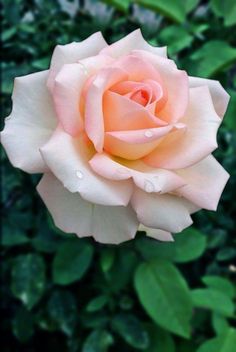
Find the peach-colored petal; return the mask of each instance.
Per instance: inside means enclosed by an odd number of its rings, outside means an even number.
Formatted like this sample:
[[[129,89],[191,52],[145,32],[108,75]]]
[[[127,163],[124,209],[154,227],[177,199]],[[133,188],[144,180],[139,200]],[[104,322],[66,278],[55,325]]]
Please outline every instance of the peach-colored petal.
[[[217,114],[221,117],[223,117],[226,111],[230,97],[228,93],[226,91],[222,86],[219,81],[208,79],[196,77],[189,77],[189,84],[190,88],[194,87],[198,87],[207,85],[210,91],[214,106]]]
[[[179,131],[167,136],[152,153],[146,156],[144,160],[149,166],[172,169],[181,169],[192,165],[198,162],[207,156],[217,147],[216,134],[221,121],[221,119],[215,112],[211,97],[208,88],[206,87],[190,88],[190,99],[188,108],[185,117],[182,121],[186,123],[187,129],[183,135]]]
[[[93,236],[96,241],[103,243],[117,244],[134,238],[138,227],[138,222],[135,214],[131,207],[113,206],[115,207],[96,205],[86,201],[77,193],[71,193],[51,174],[49,173],[44,175],[37,187],[39,193],[49,210],[57,227],[68,233],[75,233],[80,237]]]
[[[156,55],[166,57],[166,47],[156,47],[152,46],[145,41],[139,28],[113,44],[108,46],[101,51],[101,53],[112,56],[112,57],[117,58],[121,56],[129,54],[132,50],[136,49],[145,50],[151,52]]]
[[[135,160],[143,157],[148,154],[156,148],[159,144],[163,137],[167,135],[170,131],[181,130],[185,128],[185,124],[178,124],[174,125],[170,125],[162,127],[146,129],[135,130],[125,131],[120,131],[106,132],[105,137],[104,150],[111,154],[127,159],[131,160]]]
[[[46,143],[56,125],[56,119],[51,99],[46,85],[46,81],[48,76],[48,71],[44,71],[16,78],[14,84],[13,97],[12,95],[13,105],[12,112],[6,120],[4,129],[1,133],[1,141],[12,164],[17,167],[27,172],[32,173],[44,172],[48,169],[40,154],[39,148]]]
[[[166,123],[159,119],[150,112],[151,109],[148,109],[124,96],[118,94],[111,91],[106,91],[104,95],[103,102],[104,123],[105,127],[105,131],[131,130],[139,129],[152,128],[166,125]]]
[[[136,56],[147,62],[153,66],[159,74],[163,83],[164,88],[168,95],[166,103],[159,108],[157,112],[157,116],[169,122],[175,122],[184,116],[188,103],[188,98],[189,86],[188,77],[185,71],[178,70],[174,62],[166,58],[160,57],[144,51],[134,50],[132,53],[132,55]]]
[[[156,239],[160,241],[166,242],[170,242],[174,241],[174,240],[170,232],[165,231],[148,227],[144,226],[145,225],[140,224],[138,231],[143,231],[147,233],[145,234],[149,237]]]
[[[192,224],[192,220],[190,214],[189,202],[186,200],[173,195],[168,194],[164,194],[160,195],[155,193],[147,193],[139,189],[137,189],[132,196],[131,203],[133,207],[137,214],[138,220],[144,225],[148,227],[160,229],[169,232],[175,233],[180,232],[185,228]]]
[[[101,70],[95,78],[91,83],[87,91],[86,99],[85,104],[85,129],[89,138],[93,143],[95,148],[98,152],[102,152],[104,141],[104,131],[103,108],[103,97],[104,91],[108,89],[117,82],[127,79],[127,74],[122,70],[118,68],[113,68],[111,67],[106,69]]]
[[[131,81],[140,82],[144,80],[150,79],[154,80],[158,82],[162,85],[163,81],[162,80],[161,75],[157,69],[147,60],[145,60],[141,57],[140,57],[133,55],[129,55],[124,57],[123,57],[115,61],[114,60],[113,66],[121,69],[127,72],[128,76],[128,80]],[[159,58],[163,61],[165,59]]]
[[[212,154],[198,163],[188,168],[180,170],[177,170],[177,174],[181,176],[186,182],[187,184],[180,188],[176,192],[177,194],[184,197],[194,203],[199,207],[211,210],[216,210],[221,194],[229,177],[229,175],[224,169],[216,160]]]
[[[105,179],[94,173],[88,162],[91,158],[94,152],[94,150],[84,138],[83,134],[74,138],[63,131],[61,127],[58,127],[48,142],[41,150],[43,157],[50,169],[70,192],[79,192],[82,197],[86,200],[96,204],[109,205],[127,205],[131,196],[132,190],[132,183],[129,179],[122,182],[117,182]]]
[[[173,191],[184,185],[185,183],[182,178],[173,172],[168,170],[160,169],[153,169],[147,166],[140,161],[132,161],[126,162],[124,166],[116,160],[112,159],[110,156],[105,153],[98,154],[97,152],[92,158],[89,162],[94,171],[101,176],[113,180],[118,180],[116,181],[132,178],[137,187],[138,187],[149,193],[156,192],[163,193]]]
[[[79,60],[98,54],[101,49],[106,47],[107,45],[101,33],[102,32],[97,32],[81,42],[74,42],[69,44],[63,45],[57,45],[53,53],[51,61],[48,82],[48,86],[51,91],[54,85],[54,80],[57,74],[60,70],[64,64],[76,63]]]

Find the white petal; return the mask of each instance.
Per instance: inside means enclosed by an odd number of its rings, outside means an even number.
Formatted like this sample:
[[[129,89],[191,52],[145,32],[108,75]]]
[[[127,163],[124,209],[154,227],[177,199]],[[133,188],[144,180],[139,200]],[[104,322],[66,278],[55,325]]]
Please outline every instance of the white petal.
[[[184,197],[197,205],[202,208],[210,210],[216,210],[221,194],[229,177],[229,175],[224,169],[216,160],[212,154],[198,163],[188,168],[177,171],[177,174],[181,176],[187,184],[177,190],[176,193]]]
[[[166,231],[175,233],[180,232],[185,228],[192,224],[192,220],[190,216],[190,211],[189,202],[184,199],[170,194],[166,194],[160,195],[153,193],[146,193],[138,189],[137,189],[132,196],[131,203],[133,207],[137,214],[138,220],[143,224],[148,227],[159,229]]]
[[[48,71],[45,71],[16,78],[15,80],[13,94],[13,108],[11,114],[6,120],[4,129],[1,133],[1,140],[3,145],[12,164],[16,167],[20,168],[25,171],[31,173],[44,172],[47,168],[38,149],[46,143],[56,125],[56,120],[52,102],[46,85],[46,81],[48,76]]]
[[[145,50],[151,52],[156,55],[166,57],[166,47],[156,47],[152,46],[146,42],[146,41],[143,37],[141,32],[140,29],[137,29],[115,43],[108,46],[101,51],[102,54],[109,55],[115,58],[117,58],[121,56],[129,54],[132,50]]]
[[[48,82],[48,86],[51,90],[54,84],[54,80],[57,74],[60,70],[64,64],[75,63],[82,59],[92,56],[97,55],[101,49],[107,46],[107,45],[100,31],[92,35],[86,39],[80,42],[74,42],[69,44],[63,45],[57,45],[53,53],[50,68],[50,72]]]
[[[48,173],[43,176],[37,188],[39,193],[49,210],[57,227],[68,233],[75,233],[80,237],[93,236],[97,242],[117,244],[135,237],[138,226],[138,222],[134,212],[130,207],[109,207],[93,204],[82,199],[78,193],[70,193],[52,174]]]
[[[94,153],[94,149],[88,145],[88,141],[84,139],[83,135],[73,138],[59,127],[58,127],[47,144],[41,149],[43,157],[50,169],[70,192],[79,192],[82,197],[86,200],[96,204],[109,205],[127,205],[130,199],[133,188],[131,180],[125,180],[120,182],[108,180],[95,174],[88,163]]]
[[[209,88],[213,102],[215,109],[216,113],[221,117],[223,117],[226,111],[227,107],[230,97],[228,93],[226,91],[222,86],[219,81],[208,79],[196,77],[189,77],[189,84],[190,88],[194,87],[207,86]]]
[[[158,229],[147,227],[141,224],[140,225],[138,231],[143,231],[147,233],[145,234],[149,237],[156,239],[160,241],[166,242],[170,242],[174,241],[173,237],[172,236],[169,232]]]

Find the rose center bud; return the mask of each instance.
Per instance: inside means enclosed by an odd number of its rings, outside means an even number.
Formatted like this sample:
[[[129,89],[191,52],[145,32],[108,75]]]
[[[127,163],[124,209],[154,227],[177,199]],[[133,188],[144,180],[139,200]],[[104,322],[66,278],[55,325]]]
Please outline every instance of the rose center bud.
[[[146,106],[149,102],[150,104],[151,97],[150,92],[144,89],[140,89],[134,92],[130,95],[130,99],[144,106]]]

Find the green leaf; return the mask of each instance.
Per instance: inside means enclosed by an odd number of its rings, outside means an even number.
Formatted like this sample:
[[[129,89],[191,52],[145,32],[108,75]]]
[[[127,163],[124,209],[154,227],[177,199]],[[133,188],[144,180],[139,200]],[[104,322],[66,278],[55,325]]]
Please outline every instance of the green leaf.
[[[17,257],[13,262],[12,270],[11,275],[11,290],[14,296],[20,299],[28,309],[31,309],[34,305],[38,303],[43,294],[45,287],[45,264],[43,259],[40,255],[36,254],[28,254],[26,255],[22,255]]]
[[[145,259],[156,259],[154,258],[167,259],[179,263],[183,263],[191,261],[196,259],[201,256],[206,248],[206,236],[199,231],[191,227],[174,236],[174,242],[165,243],[161,242],[145,237],[139,238],[135,241],[135,245],[137,249]]]
[[[135,288],[141,303],[151,318],[159,325],[167,330],[187,338],[190,336],[190,321],[192,313],[192,307],[191,296],[185,280],[173,264],[162,260],[154,260],[147,263],[142,263],[138,268],[135,275]]]
[[[228,92],[230,96],[230,99],[228,107],[224,120],[225,125],[230,129],[236,131],[236,117],[235,119],[236,113],[236,92],[232,90],[229,90]]]
[[[216,257],[217,260],[220,261],[226,261],[231,260],[235,258],[236,258],[236,249],[231,247],[225,247],[221,249],[220,249],[217,254]]]
[[[101,295],[93,299],[87,304],[86,309],[89,312],[94,312],[100,310],[106,305],[108,301],[108,297],[104,295]]]
[[[48,313],[49,317],[56,325],[58,329],[62,331],[69,336],[73,334],[76,324],[78,315],[77,306],[75,298],[69,291],[56,290],[52,294],[48,302]]]
[[[227,279],[222,277],[211,275],[213,276],[204,276],[202,279],[203,283],[211,288],[218,290],[230,297],[230,298],[234,298],[236,293],[234,285]]]
[[[186,13],[188,13],[194,10],[200,1],[201,0],[186,0],[184,1],[185,5],[185,9]]]
[[[185,11],[186,11],[184,3],[182,0],[164,0],[166,1],[160,0],[136,0],[137,3],[156,12],[173,20],[179,23],[182,23],[185,19]]]
[[[220,335],[203,343],[197,351],[198,352],[232,352],[235,350],[236,342],[236,330],[231,328],[227,330],[227,331]]]
[[[142,350],[147,348],[149,344],[149,338],[148,334],[146,330],[140,321],[133,315],[125,313],[120,313],[113,318],[112,321],[111,325],[113,330],[123,338],[128,344],[137,349],[141,349]]]
[[[19,341],[23,342],[27,342],[32,336],[34,332],[34,320],[32,314],[22,306],[18,309],[14,318],[12,322],[13,333]]]
[[[54,258],[53,263],[53,282],[62,285],[68,285],[82,278],[88,269],[91,263],[93,255],[93,248],[90,244],[79,239],[73,239],[69,240],[66,240],[58,249]]]
[[[149,324],[147,327],[150,339],[150,346],[144,351],[147,352],[159,352],[157,351],[164,352],[174,352],[176,351],[174,341],[171,335],[171,334],[164,330],[153,324]]]
[[[196,229],[192,227],[186,229],[180,233],[175,235],[174,239],[175,239],[174,245],[175,249],[175,252],[174,261],[178,263],[183,263],[188,262],[194,260],[198,258],[203,254],[207,244],[205,235]]]
[[[234,309],[234,305],[230,298],[225,294],[214,289],[210,288],[205,288],[207,289],[196,289],[191,291],[193,301],[195,307],[203,308],[212,310],[221,314],[227,317],[231,317],[233,315]]]
[[[3,224],[2,233],[1,244],[4,246],[8,247],[25,244],[29,242],[29,239],[22,229],[21,231],[21,229],[18,227],[14,227],[9,225]]]
[[[114,249],[110,248],[104,248],[101,253],[100,262],[101,267],[103,272],[105,273],[105,272],[109,271],[112,266],[114,262],[115,257],[115,253]]]
[[[190,73],[197,76],[206,77],[206,78],[211,77],[219,71],[233,64],[236,59],[236,48],[231,47],[227,42],[218,40],[214,40],[207,42],[190,56],[191,61],[191,65],[189,69]]]
[[[224,332],[229,328],[229,324],[226,318],[221,315],[217,313],[213,313],[212,316],[212,325],[214,330],[217,335],[219,335]]]
[[[236,4],[235,0],[223,0],[225,1],[219,0],[211,0],[210,4],[212,9],[216,16],[223,17],[224,19],[224,25],[227,26],[231,26],[235,24],[236,24]]]
[[[162,44],[168,47],[168,51],[170,55],[174,54],[190,46],[194,38],[188,32],[185,28],[175,25],[171,26],[169,26],[163,29],[160,34],[158,39],[159,39]]]
[[[128,10],[131,3],[131,0],[121,0],[123,1],[117,0],[101,0],[104,2],[112,6],[125,13],[127,13]]]
[[[111,334],[105,330],[94,330],[86,339],[83,346],[82,351],[83,352],[107,352],[109,347],[113,344],[113,338]]]

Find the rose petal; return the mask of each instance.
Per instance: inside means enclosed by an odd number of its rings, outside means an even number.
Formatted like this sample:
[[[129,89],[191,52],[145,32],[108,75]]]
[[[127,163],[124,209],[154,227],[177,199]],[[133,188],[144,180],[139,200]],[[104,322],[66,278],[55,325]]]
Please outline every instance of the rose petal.
[[[216,134],[221,121],[219,117],[215,112],[211,97],[207,87],[199,87],[197,88],[190,88],[190,102],[185,117],[182,121],[185,122],[187,127],[184,135],[179,132],[176,132],[169,135],[163,140],[153,152],[144,158],[145,163],[151,166],[156,167],[172,169],[180,169],[188,167],[198,162],[207,156],[217,147]]]
[[[172,60],[158,56],[152,54],[144,51],[134,50],[132,53],[133,55],[138,57],[145,61],[149,62],[156,70],[159,74],[163,83],[163,88],[165,88],[165,91],[168,96],[165,104],[161,106],[157,112],[157,116],[168,122],[175,122],[184,116],[188,103],[188,98],[189,88],[188,77],[185,71],[178,70],[175,64]]]
[[[76,63],[79,60],[92,56],[97,55],[99,51],[107,46],[107,44],[102,36],[101,32],[97,32],[81,42],[74,42],[69,44],[63,45],[57,45],[53,53],[51,61],[48,82],[48,86],[51,91],[55,83],[54,82],[55,78],[57,74],[60,70],[64,64]]]
[[[189,202],[186,200],[173,195],[167,194],[160,195],[155,193],[147,193],[140,190],[137,188],[132,197],[131,202],[132,205],[137,214],[138,220],[143,224],[148,227],[160,229],[166,231],[175,233],[180,232],[185,228],[192,224],[192,220],[190,216],[190,211]]]
[[[36,73],[21,77],[15,79],[13,94],[12,98],[13,102],[13,109],[6,121],[4,129],[1,133],[1,140],[3,145],[12,164],[17,167],[27,172],[32,173],[45,172],[47,168],[40,154],[39,149],[49,138],[56,125],[56,120],[52,102],[46,85],[46,81],[48,76],[48,71]]]
[[[124,96],[118,94],[111,91],[107,91],[104,95],[103,101],[104,123],[105,127],[105,131],[133,130],[143,129],[156,127],[166,125],[166,123],[154,116],[148,109]]]
[[[68,233],[76,233],[79,237],[92,236],[99,242],[106,243],[117,244],[134,238],[138,227],[138,222],[134,212],[130,207],[114,207],[109,207],[93,204],[82,199],[78,193],[71,193],[51,174],[49,173],[44,175],[37,187],[37,190],[51,213],[55,223],[59,228]]]
[[[147,227],[141,224],[140,225],[138,231],[143,231],[147,233],[145,234],[149,237],[156,239],[160,241],[166,242],[170,242],[174,241],[173,237],[172,236],[169,232],[157,229]]]
[[[85,129],[89,138],[93,143],[95,148],[98,152],[102,152],[104,141],[104,131],[103,108],[103,97],[104,91],[108,89],[117,82],[127,79],[127,75],[122,69],[116,68],[111,67],[106,69],[101,70],[92,82],[88,88],[86,97],[85,106]]]
[[[70,192],[79,192],[84,199],[93,203],[105,205],[127,205],[131,196],[132,190],[132,183],[128,180],[121,182],[111,181],[103,178],[95,174],[90,167],[88,162],[91,158],[94,152],[94,150],[83,137],[83,135],[73,138],[58,127],[47,144],[45,144],[41,150],[43,157],[50,169]]]
[[[156,192],[163,193],[172,191],[177,189],[185,184],[182,178],[170,171],[162,169],[153,169],[148,167],[140,161],[130,161],[123,165],[117,161],[113,160],[110,156],[105,153],[98,154],[97,152],[92,158],[89,162],[94,171],[101,176],[113,180],[118,180],[116,181],[132,178],[137,187],[142,189],[147,192]]]
[[[104,48],[101,52],[103,54],[109,55],[116,58],[125,55],[129,54],[132,50],[136,49],[145,50],[151,52],[156,55],[166,57],[166,47],[154,47],[147,43],[143,37],[141,32],[139,28],[113,44],[108,46]]]
[[[216,160],[212,154],[198,163],[188,168],[180,170],[177,170],[177,174],[181,176],[186,182],[186,185],[185,185],[176,191],[177,194],[182,196],[199,206],[199,207],[211,210],[216,210],[222,192],[229,177],[229,175],[224,169]]]
[[[204,86],[207,85],[210,91],[216,113],[221,117],[223,117],[226,111],[230,97],[228,93],[226,91],[222,86],[219,81],[208,79],[196,77],[189,77],[189,85],[191,88],[194,87]]]
[[[185,128],[185,124],[178,124],[174,125],[170,125],[162,127],[147,129],[134,130],[128,131],[118,131],[106,132],[105,135],[104,150],[111,154],[127,159],[131,160],[135,160],[143,157],[148,154],[156,148],[159,144],[163,136],[167,135],[170,131],[181,130]]]

